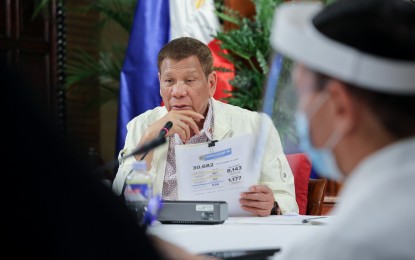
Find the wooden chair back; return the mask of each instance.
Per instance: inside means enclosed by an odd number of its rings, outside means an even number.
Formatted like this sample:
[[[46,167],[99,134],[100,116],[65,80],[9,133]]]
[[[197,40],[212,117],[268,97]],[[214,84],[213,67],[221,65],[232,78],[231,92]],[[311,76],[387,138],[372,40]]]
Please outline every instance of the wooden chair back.
[[[307,207],[306,211],[306,215],[321,215],[324,201],[324,197],[327,185],[327,179],[310,179],[309,181],[308,188]]]

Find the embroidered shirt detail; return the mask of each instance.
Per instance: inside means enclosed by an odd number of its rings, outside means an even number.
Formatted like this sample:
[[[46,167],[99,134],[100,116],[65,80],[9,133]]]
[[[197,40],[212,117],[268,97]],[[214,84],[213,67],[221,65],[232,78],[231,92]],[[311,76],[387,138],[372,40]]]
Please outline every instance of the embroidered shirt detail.
[[[178,134],[175,134],[169,138],[169,144],[167,158],[165,173],[163,184],[162,193],[162,200],[177,200],[178,198],[176,167],[175,149],[173,148],[177,145],[182,145],[183,143]],[[214,123],[213,112],[213,107],[210,99],[208,106],[208,112],[206,116],[203,128],[200,132],[200,134],[192,137],[189,140],[186,144],[191,144],[202,143],[207,142],[212,140],[213,134],[213,127]]]

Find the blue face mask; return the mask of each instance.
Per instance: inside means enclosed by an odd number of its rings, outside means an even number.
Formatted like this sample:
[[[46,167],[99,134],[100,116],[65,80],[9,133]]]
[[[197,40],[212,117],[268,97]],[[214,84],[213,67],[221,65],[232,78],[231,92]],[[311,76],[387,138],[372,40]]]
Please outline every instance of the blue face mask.
[[[308,155],[312,162],[313,167],[317,172],[321,176],[332,180],[339,181],[343,180],[343,176],[338,167],[334,156],[333,155],[332,150],[337,144],[340,139],[340,134],[336,131],[330,136],[324,147],[320,148],[315,148],[311,142],[310,137],[309,120],[304,112],[296,112],[296,126],[299,139],[299,148],[303,151]],[[316,112],[324,102],[319,102],[318,106],[311,110],[312,111]],[[311,116],[312,117],[314,113],[312,113]],[[326,99],[322,100],[325,101]]]

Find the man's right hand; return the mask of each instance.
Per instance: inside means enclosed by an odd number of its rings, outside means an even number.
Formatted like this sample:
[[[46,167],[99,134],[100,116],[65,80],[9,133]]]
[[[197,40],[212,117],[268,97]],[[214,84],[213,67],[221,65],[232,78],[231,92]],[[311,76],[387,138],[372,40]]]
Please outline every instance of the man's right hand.
[[[180,136],[181,140],[185,143],[195,134],[200,134],[199,126],[204,118],[204,116],[198,113],[191,110],[172,110],[166,115],[155,122],[147,129],[137,145],[137,148],[141,146],[145,143],[152,140],[158,136],[161,130],[168,121],[170,121],[173,123],[172,127],[165,136],[170,136],[176,133]],[[151,164],[153,155],[153,151],[150,151],[145,158],[148,168]],[[138,154],[140,155],[135,155],[136,160],[141,160],[142,154]]]
[[[160,131],[167,122],[170,121],[174,124],[166,136],[170,136],[177,133],[185,144],[194,134],[200,134],[199,127],[205,116],[191,110],[172,110],[166,115],[155,122],[147,129],[145,135],[142,137],[150,141],[153,138],[157,137]]]

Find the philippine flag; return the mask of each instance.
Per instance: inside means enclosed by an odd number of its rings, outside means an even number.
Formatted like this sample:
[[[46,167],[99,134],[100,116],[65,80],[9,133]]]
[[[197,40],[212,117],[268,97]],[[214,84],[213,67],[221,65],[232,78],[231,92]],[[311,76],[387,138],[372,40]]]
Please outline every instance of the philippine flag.
[[[118,112],[116,152],[120,151],[123,147],[127,130],[126,125],[134,117],[148,110],[160,105],[162,101],[159,92],[159,87],[157,63],[157,56],[160,49],[168,42],[173,39],[184,36],[196,38],[208,45],[214,55],[214,67],[225,68],[233,72],[225,72],[217,71],[218,77],[218,83],[214,98],[220,100],[231,95],[225,91],[232,91],[229,81],[234,77],[234,65],[220,55],[223,51],[214,36],[222,29],[216,13],[213,0],[139,0],[136,7],[132,29],[120,79],[120,90]]]

